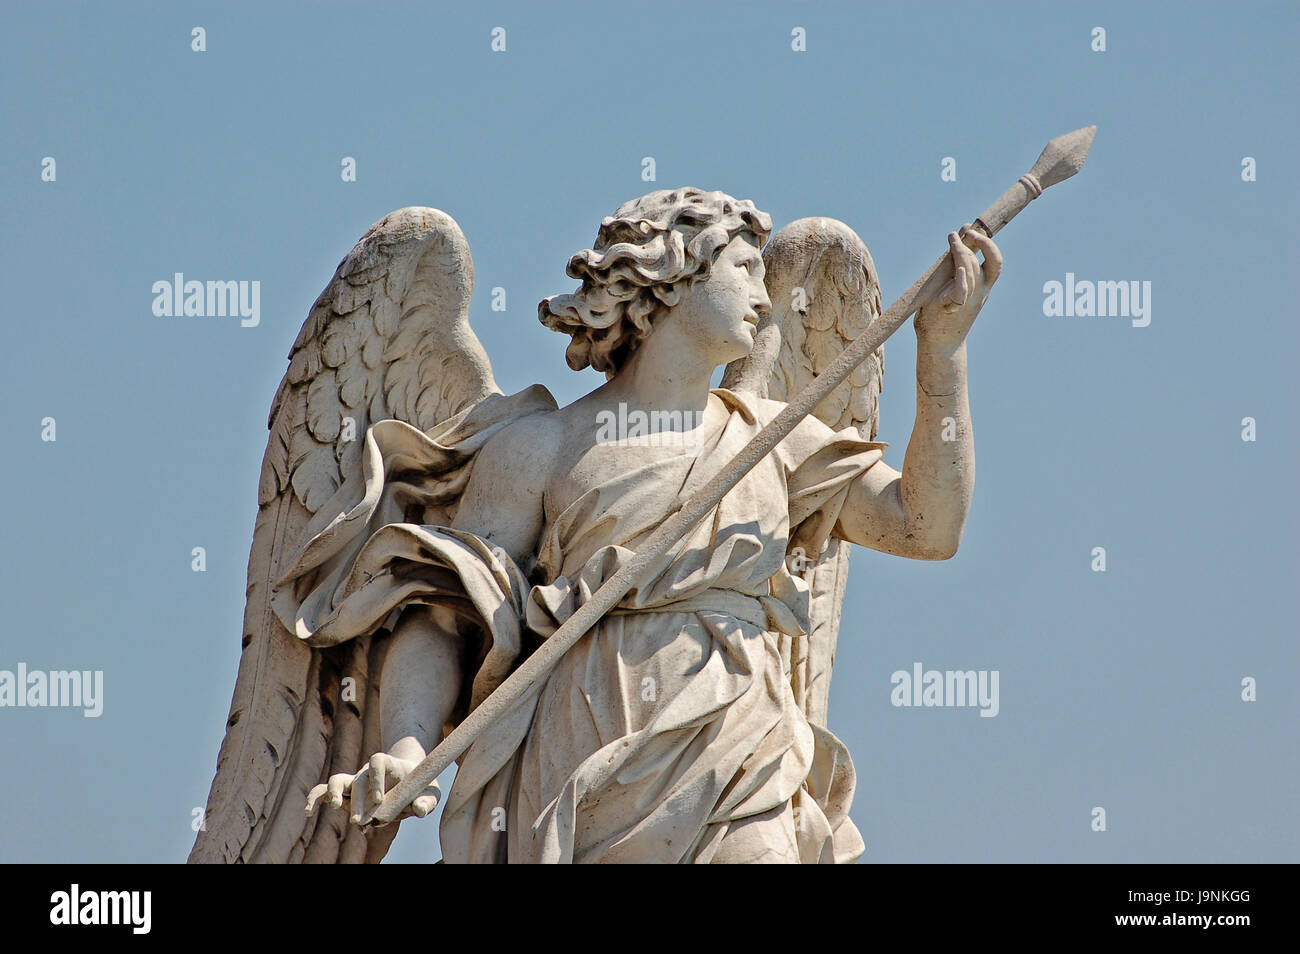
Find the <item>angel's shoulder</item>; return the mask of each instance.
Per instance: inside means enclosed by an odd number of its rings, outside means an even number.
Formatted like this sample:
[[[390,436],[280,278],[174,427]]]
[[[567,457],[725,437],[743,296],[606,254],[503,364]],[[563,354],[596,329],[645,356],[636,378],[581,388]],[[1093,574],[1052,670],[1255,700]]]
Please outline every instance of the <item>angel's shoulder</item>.
[[[815,416],[810,414],[801,419],[779,447],[786,450],[801,447],[805,445],[818,446],[834,438],[836,432]],[[751,416],[758,427],[765,427],[787,407],[787,402],[763,397],[748,393],[727,392],[729,401],[742,406],[747,416]]]
[[[884,451],[886,443],[867,440],[857,428],[852,426],[832,427],[812,413],[802,418],[777,446],[773,454],[784,463],[788,473],[792,473],[816,455],[832,448],[835,454],[844,456],[857,455],[865,451]],[[747,394],[731,395],[732,399],[742,403],[758,428],[765,427],[787,407],[788,402]]]
[[[475,457],[467,484],[458,508],[455,525],[492,540],[518,561],[527,560],[541,524],[545,488],[556,463],[554,411],[539,411],[518,418],[503,426],[486,441]]]
[[[557,458],[564,429],[558,410],[542,410],[518,418],[505,425],[485,443],[475,464],[475,471],[485,468],[499,470],[512,481],[543,480]]]

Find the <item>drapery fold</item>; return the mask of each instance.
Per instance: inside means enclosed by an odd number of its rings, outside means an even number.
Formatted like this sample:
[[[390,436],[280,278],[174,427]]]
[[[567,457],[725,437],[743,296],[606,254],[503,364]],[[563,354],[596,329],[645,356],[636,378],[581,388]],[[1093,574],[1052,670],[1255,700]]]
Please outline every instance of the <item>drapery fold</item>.
[[[522,699],[466,751],[443,810],[443,857],[450,862],[707,862],[739,824],[770,815],[794,835],[790,845],[771,849],[785,861],[842,862],[856,860],[864,846],[848,815],[855,780],[848,752],[829,730],[809,724],[791,692],[780,640],[809,630],[807,584],[786,566],[786,549],[793,539],[814,556],[830,536],[853,481],[880,459],[884,445],[807,420],[765,459]],[[313,646],[330,646],[388,625],[409,604],[448,605],[475,623],[483,638],[473,654],[471,707],[476,706],[520,663],[531,639],[546,638],[634,553],[645,537],[757,434],[782,406],[716,389],[722,424],[697,435],[692,454],[620,452],[619,466],[544,521],[536,567],[543,582],[530,581],[508,553],[454,523],[455,507],[476,452],[508,422],[555,407],[545,389],[534,389],[488,400],[426,434],[396,421],[379,422],[366,433],[361,479],[345,483],[318,515],[276,590],[274,606],[288,627]]]

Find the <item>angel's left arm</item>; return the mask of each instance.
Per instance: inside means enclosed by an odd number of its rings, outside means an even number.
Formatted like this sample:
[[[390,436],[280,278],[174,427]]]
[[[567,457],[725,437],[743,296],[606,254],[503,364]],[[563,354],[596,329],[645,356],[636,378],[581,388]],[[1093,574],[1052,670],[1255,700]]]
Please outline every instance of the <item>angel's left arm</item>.
[[[901,474],[881,462],[867,469],[852,485],[840,515],[835,534],[847,541],[896,555],[925,560],[946,560],[956,554],[973,494],[975,463],[967,380],[966,336],[1000,271],[1003,260],[994,242],[975,230],[962,236],[951,232],[949,239],[956,277],[932,301],[923,305],[914,322],[917,335],[917,413]],[[974,251],[985,253],[982,268]]]

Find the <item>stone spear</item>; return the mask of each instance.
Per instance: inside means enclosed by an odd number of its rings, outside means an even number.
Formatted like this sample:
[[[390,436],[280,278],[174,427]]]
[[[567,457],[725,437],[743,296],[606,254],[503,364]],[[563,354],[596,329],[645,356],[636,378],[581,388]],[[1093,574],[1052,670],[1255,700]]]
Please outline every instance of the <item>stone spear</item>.
[[[475,709],[363,818],[363,823],[388,824],[474,742],[476,738],[531,690],[542,682],[561,657],[634,587],[657,561],[724,498],[731,489],[868,356],[954,277],[950,255],[946,251],[925,273],[790,402],[761,432],[691,498],[660,525],[632,558],[598,588],[592,596]],[[1087,126],[1051,140],[1031,169],[973,221],[972,227],[991,237],[1047,188],[1075,175],[1083,167],[1097,127]]]

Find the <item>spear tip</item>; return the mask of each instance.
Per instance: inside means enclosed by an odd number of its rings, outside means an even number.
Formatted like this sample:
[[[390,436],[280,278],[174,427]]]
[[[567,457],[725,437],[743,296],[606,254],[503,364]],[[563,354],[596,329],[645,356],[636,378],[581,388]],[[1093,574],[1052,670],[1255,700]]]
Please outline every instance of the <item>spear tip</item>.
[[[1080,171],[1088,154],[1096,132],[1096,125],[1090,125],[1056,137],[1047,144],[1030,173],[1044,189],[1071,177]]]

